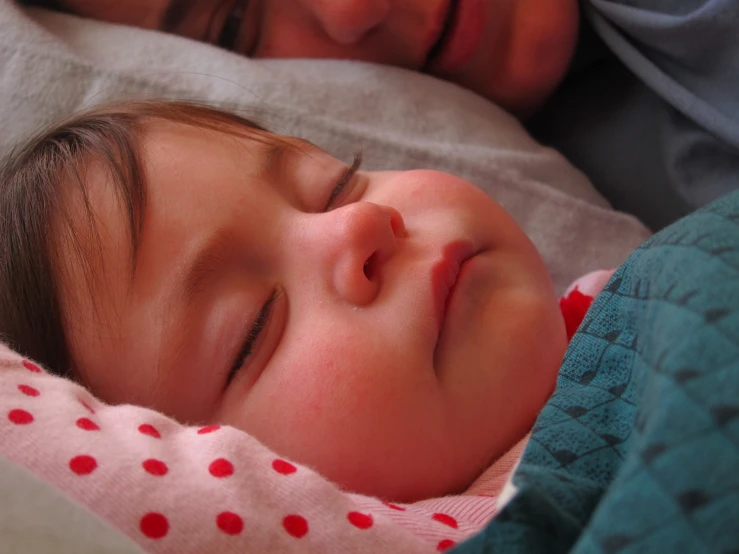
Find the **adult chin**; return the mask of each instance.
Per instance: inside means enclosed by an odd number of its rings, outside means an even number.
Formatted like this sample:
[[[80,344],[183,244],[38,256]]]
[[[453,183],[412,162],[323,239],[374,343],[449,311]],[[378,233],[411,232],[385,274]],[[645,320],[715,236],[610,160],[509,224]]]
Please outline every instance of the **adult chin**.
[[[546,101],[560,83],[566,73],[574,53],[578,34],[579,14],[577,0],[458,0],[476,4],[479,8],[483,28],[476,52],[464,66],[455,68],[430,66],[432,74],[461,85],[487,98],[521,118],[529,116]]]
[[[513,4],[517,7],[512,15],[512,32],[510,37],[508,54],[502,64],[500,74],[492,78],[483,93],[519,117],[529,116],[549,98],[565,76],[573,56],[577,41],[579,21],[579,7],[575,0],[519,0]]]

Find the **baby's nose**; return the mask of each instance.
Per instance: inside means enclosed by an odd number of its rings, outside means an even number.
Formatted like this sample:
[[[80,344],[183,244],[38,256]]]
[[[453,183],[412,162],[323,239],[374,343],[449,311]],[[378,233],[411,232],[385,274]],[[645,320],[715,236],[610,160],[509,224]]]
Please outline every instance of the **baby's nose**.
[[[335,289],[339,295],[352,304],[359,306],[365,305],[373,301],[380,289],[386,276],[384,270],[387,263],[397,252],[399,239],[406,234],[405,224],[401,215],[396,209],[387,206],[366,202],[356,202],[330,212],[324,215],[334,218],[332,224],[334,231],[331,235],[337,242],[332,262],[331,277]]]

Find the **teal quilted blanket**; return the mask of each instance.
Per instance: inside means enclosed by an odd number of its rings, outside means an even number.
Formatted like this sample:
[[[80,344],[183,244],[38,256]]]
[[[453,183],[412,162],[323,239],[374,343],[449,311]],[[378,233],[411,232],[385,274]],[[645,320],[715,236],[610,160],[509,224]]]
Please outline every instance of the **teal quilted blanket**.
[[[539,417],[513,482],[520,492],[482,532],[453,550],[454,554],[501,553],[671,553],[694,552],[739,553],[739,192],[735,192],[663,230],[634,252],[597,297],[565,355],[556,390]]]

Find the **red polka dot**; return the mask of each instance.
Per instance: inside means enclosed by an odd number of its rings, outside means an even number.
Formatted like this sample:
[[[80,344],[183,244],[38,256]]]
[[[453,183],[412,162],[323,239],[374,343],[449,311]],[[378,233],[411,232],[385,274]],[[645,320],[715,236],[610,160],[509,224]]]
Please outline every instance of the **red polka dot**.
[[[71,459],[69,463],[70,469],[79,476],[91,474],[97,467],[97,462],[94,457],[87,455],[80,455]]]
[[[225,533],[231,535],[236,535],[241,533],[244,527],[243,520],[239,515],[231,512],[221,512],[216,519],[216,523],[219,529]]]
[[[197,433],[202,435],[203,434],[207,434],[211,433],[220,429],[220,425],[209,425],[198,429]]]
[[[292,464],[284,460],[279,459],[275,459],[272,463],[273,469],[277,472],[284,475],[288,475],[296,472],[297,468]]]
[[[80,401],[81,405],[88,410],[91,414],[95,414],[96,413],[94,409],[91,407],[85,402],[81,400]]]
[[[34,421],[34,417],[28,412],[24,410],[20,409],[12,409],[8,414],[8,419],[13,423],[18,425],[22,425],[29,424]]]
[[[401,511],[406,511],[406,508],[387,502],[383,502],[384,505],[394,510]]]
[[[437,551],[442,552],[452,547],[456,544],[455,542],[449,539],[445,539],[441,541],[440,541],[437,546]]]
[[[288,515],[283,520],[283,526],[289,535],[297,538],[301,538],[307,534],[309,529],[307,520],[299,515]]]
[[[158,476],[162,476],[167,474],[169,470],[167,465],[163,462],[159,460],[153,459],[147,459],[141,464],[145,471],[152,475]]]
[[[140,529],[145,536],[152,539],[160,539],[167,535],[169,528],[169,523],[167,519],[164,515],[154,512],[150,512],[143,516],[140,522]]]
[[[18,384],[18,389],[24,394],[31,397],[35,397],[39,396],[40,392],[36,389],[30,386],[23,384],[19,385]]]
[[[369,514],[365,514],[358,512],[350,512],[347,517],[350,523],[356,527],[360,529],[369,529],[373,524],[373,517]]]
[[[234,473],[234,467],[232,463],[227,460],[223,458],[219,458],[212,462],[209,467],[209,472],[215,477],[220,478],[224,478],[229,476]]]
[[[42,370],[35,364],[29,361],[25,360],[23,360],[22,365],[28,370],[35,373],[42,373]]]
[[[101,428],[94,422],[88,418],[84,418],[80,418],[76,421],[76,425],[81,429],[88,431],[97,431]]]
[[[143,424],[138,427],[139,432],[146,435],[159,439],[161,436],[157,429],[153,425],[149,424]]]
[[[434,513],[431,518],[436,521],[456,529],[458,525],[457,521],[452,517],[446,514],[440,513]]]

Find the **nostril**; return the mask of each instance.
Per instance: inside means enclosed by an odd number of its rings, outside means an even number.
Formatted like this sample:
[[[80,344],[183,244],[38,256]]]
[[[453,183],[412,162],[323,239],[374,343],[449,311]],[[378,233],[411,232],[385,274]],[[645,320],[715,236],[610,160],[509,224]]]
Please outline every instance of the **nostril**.
[[[375,270],[375,263],[376,253],[374,253],[365,261],[363,268],[364,274],[368,280],[372,280]]]
[[[394,214],[391,213],[390,222],[391,228],[393,233],[395,237],[407,237],[407,232],[402,216],[397,212]]]

